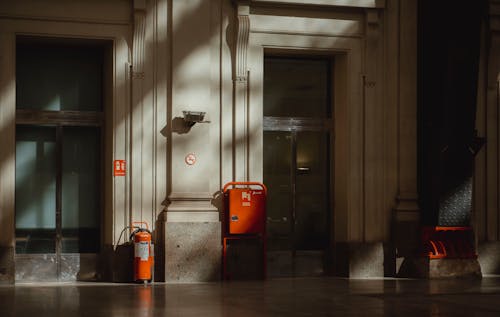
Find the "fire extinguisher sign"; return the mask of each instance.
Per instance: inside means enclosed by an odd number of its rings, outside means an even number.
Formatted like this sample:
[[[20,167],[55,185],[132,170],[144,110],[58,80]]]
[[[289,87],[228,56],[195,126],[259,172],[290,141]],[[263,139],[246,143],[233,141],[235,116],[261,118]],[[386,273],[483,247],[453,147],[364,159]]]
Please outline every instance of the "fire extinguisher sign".
[[[114,176],[125,176],[126,174],[126,161],[124,160],[114,160],[114,164],[113,162],[114,168]]]
[[[247,191],[242,191],[241,196],[241,203],[242,207],[251,207],[251,202],[252,198],[251,191],[249,190]]]

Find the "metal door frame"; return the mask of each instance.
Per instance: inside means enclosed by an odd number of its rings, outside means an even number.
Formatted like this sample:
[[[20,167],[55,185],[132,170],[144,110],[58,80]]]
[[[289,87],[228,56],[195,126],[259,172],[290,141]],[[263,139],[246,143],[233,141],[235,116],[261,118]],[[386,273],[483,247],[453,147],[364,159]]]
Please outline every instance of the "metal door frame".
[[[16,256],[26,259],[35,265],[39,261],[44,261],[39,259],[43,256],[54,257],[55,263],[57,280],[60,280],[63,275],[62,266],[62,258],[64,257],[66,261],[70,260],[75,261],[77,260],[75,255],[86,255],[85,257],[97,256],[98,253],[73,253],[63,252],[62,244],[63,236],[62,215],[63,217],[62,202],[63,153],[63,147],[64,127],[88,127],[88,124],[82,125],[75,124],[73,125],[56,125],[26,124],[18,121],[15,126],[36,127],[48,127],[54,129],[56,150],[55,173],[56,190],[55,195],[55,233],[54,237],[55,253],[28,253],[16,254]],[[99,128],[100,142],[96,150],[99,151],[100,161],[100,166],[99,187],[103,188],[103,143],[104,139],[103,128],[98,122],[93,127]],[[100,239],[98,247],[100,250],[102,247],[103,202],[102,190],[99,190],[98,195],[100,209],[99,213],[100,221]],[[70,266],[74,266],[74,263],[70,263]],[[17,225],[15,229],[17,230]]]

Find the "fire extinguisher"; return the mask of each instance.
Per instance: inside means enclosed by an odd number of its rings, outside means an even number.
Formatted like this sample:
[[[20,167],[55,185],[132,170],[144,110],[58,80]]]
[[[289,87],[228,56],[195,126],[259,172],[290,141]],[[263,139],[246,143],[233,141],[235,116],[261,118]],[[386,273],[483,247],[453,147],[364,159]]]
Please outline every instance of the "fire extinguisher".
[[[133,222],[131,227],[136,229],[130,234],[130,239],[134,246],[134,260],[133,264],[134,268],[134,281],[146,283],[153,280],[154,254],[154,247],[152,243],[152,236],[150,231],[146,222]],[[134,224],[145,224],[145,229],[144,227],[134,226]]]

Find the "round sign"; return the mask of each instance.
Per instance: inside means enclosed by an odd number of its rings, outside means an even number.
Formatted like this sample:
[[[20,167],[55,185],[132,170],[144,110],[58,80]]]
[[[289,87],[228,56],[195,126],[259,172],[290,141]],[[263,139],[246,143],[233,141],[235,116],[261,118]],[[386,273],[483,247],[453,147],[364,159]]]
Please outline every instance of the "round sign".
[[[186,155],[185,159],[185,163],[188,165],[194,165],[196,162],[196,157],[194,153],[190,153]]]

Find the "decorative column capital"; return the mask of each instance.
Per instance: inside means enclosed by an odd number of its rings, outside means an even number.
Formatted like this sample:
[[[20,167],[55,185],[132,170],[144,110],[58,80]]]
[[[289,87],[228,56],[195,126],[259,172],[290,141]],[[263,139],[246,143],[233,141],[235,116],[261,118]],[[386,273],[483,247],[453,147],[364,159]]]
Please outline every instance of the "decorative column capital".
[[[239,82],[246,82],[248,78],[247,59],[248,45],[249,41],[250,25],[250,18],[249,1],[234,1],[237,5],[236,45],[235,50],[235,58],[234,81]]]
[[[145,39],[146,17],[146,0],[134,0],[134,25],[133,44],[132,67],[132,79],[144,79],[144,70],[145,48]]]

